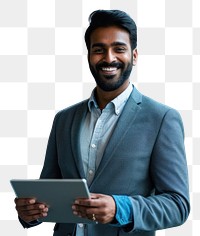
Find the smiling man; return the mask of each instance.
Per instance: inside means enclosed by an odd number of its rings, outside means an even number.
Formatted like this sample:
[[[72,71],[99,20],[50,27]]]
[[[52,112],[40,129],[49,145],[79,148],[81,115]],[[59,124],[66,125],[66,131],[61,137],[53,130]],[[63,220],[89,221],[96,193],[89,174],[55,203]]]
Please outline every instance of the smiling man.
[[[72,235],[81,236],[121,236],[125,235],[140,236],[154,236],[156,230],[182,225],[186,220],[190,212],[187,167],[184,145],[184,134],[182,121],[178,112],[143,95],[130,83],[130,76],[133,66],[136,65],[138,55],[137,48],[137,31],[135,23],[126,13],[118,10],[97,10],[90,15],[90,24],[85,33],[85,39],[88,52],[89,67],[97,85],[88,100],[81,102],[59,112],[55,118],[49,140],[43,169],[40,178],[62,178],[69,179],[86,178],[91,194],[91,199],[76,199],[72,205],[73,213],[81,218],[89,218],[99,224],[80,224],[56,223],[54,230],[54,236]],[[48,207],[43,203],[38,203],[35,199],[27,198],[25,199],[15,199],[17,212],[22,225],[27,228],[38,225],[41,217],[45,217],[48,213]]]
[[[96,93],[99,105],[102,109],[110,101],[116,97],[124,91],[128,86],[130,82],[129,77],[132,70],[133,62],[136,63],[137,55],[137,50],[136,48],[132,50],[131,46],[129,33],[124,29],[119,27],[113,26],[107,27],[100,27],[96,29],[91,33],[90,40],[90,47],[88,57],[89,64],[91,72],[97,84]],[[108,95],[108,91],[110,96],[108,100],[104,102],[100,99]],[[104,93],[100,95],[99,93]]]
[[[133,58],[136,62],[137,54],[137,48],[132,51],[130,43],[130,39],[129,35],[126,30],[115,26],[111,26],[106,28],[100,27],[93,31],[91,35],[90,47],[89,60],[90,69],[92,73],[99,88],[100,88],[104,91],[114,91],[118,89],[125,83],[127,87],[129,77],[132,70],[133,62]]]

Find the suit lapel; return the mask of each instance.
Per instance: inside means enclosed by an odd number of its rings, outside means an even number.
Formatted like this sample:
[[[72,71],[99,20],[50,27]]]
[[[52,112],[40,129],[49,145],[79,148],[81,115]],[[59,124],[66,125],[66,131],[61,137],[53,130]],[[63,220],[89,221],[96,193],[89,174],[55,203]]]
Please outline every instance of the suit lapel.
[[[86,178],[84,172],[82,160],[80,148],[80,138],[81,128],[85,119],[87,112],[88,108],[87,105],[87,101],[85,101],[79,106],[78,106],[76,111],[74,117],[71,130],[71,138],[72,150],[75,161],[81,178]]]
[[[96,177],[101,174],[104,168],[107,164],[112,158],[114,154],[116,149],[126,134],[129,129],[133,124],[136,117],[141,108],[140,107],[139,105],[142,101],[142,96],[136,88],[134,88],[132,93],[129,98],[119,119],[116,125],[116,127],[114,131],[106,148],[100,164],[95,176]]]

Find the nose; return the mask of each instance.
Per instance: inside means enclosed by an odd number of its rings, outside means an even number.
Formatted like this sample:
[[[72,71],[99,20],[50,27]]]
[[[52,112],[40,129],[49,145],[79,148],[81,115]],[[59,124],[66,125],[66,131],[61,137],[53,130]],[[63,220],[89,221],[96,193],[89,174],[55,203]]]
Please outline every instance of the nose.
[[[114,61],[116,61],[116,56],[112,50],[107,50],[104,55],[104,61],[108,63],[110,63]]]

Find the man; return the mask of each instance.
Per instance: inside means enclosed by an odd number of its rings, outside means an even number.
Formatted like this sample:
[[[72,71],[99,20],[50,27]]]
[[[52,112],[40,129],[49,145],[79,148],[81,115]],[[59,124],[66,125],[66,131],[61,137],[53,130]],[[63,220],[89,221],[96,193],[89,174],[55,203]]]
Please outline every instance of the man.
[[[59,112],[55,118],[49,140],[41,178],[64,178],[69,179],[86,178],[91,194],[91,199],[76,199],[72,207],[72,212],[80,217],[88,218],[98,222],[98,224],[77,225],[73,224],[56,224],[54,230],[54,236],[72,235],[107,236],[127,235],[140,236],[154,236],[156,230],[181,225],[187,219],[189,212],[189,201],[187,167],[185,156],[183,126],[178,112],[143,95],[130,83],[130,75],[132,68],[136,64],[138,55],[137,50],[137,32],[135,23],[126,13],[116,10],[99,10],[92,13],[90,17],[90,24],[85,34],[85,39],[88,52],[88,60],[91,72],[97,85],[89,99]],[[21,223],[27,228],[39,224],[39,218],[48,215],[48,207],[44,204],[30,199],[15,199],[16,207]]]

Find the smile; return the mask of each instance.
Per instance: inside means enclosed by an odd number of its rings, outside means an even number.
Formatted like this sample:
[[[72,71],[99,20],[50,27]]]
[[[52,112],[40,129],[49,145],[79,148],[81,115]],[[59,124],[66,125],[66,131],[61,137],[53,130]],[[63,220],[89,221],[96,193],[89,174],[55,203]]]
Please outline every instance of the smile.
[[[102,67],[101,70],[104,71],[112,72],[117,70],[117,68],[115,67]]]

